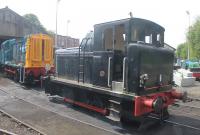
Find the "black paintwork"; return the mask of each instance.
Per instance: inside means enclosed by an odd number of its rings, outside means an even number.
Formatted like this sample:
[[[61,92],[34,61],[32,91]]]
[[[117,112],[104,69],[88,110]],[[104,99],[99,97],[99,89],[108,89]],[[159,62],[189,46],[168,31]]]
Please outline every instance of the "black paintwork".
[[[110,80],[118,81],[122,81],[123,62],[123,58],[126,57],[128,61],[126,70],[126,74],[128,74],[125,79],[126,80],[125,84],[127,87],[126,91],[137,94],[138,95],[145,94],[144,87],[145,87],[149,87],[158,86],[162,84],[172,84],[172,74],[173,52],[169,50],[162,47],[164,43],[164,34],[161,41],[158,45],[155,41],[151,44],[141,43],[136,43],[130,39],[131,33],[129,28],[136,27],[137,25],[141,27],[145,25],[148,29],[157,31],[163,35],[164,28],[150,21],[135,18],[133,19],[125,19],[120,21],[106,23],[95,25],[94,31],[87,34],[85,40],[84,38],[80,46],[80,57],[77,48],[73,50],[66,50],[62,53],[58,52],[56,53],[58,72],[58,76],[64,78],[72,80],[78,80],[79,70],[80,72],[80,62],[84,67],[84,82],[92,84],[98,86],[108,87],[108,60],[110,56],[112,58],[111,65],[111,73]],[[112,29],[120,25],[124,26],[126,36],[124,42],[124,51],[117,50],[113,49],[109,50],[105,50],[104,41],[105,38],[103,33],[107,29]],[[149,79],[143,87],[140,87],[140,77],[143,73],[149,75]],[[163,80],[159,83],[159,75],[161,75]],[[115,44],[115,38],[113,42]],[[171,87],[166,88],[170,89]]]
[[[134,95],[146,95],[157,92],[171,90],[173,68],[174,52],[164,48],[164,28],[157,24],[150,21],[137,18],[132,18],[94,25],[94,32],[88,33],[82,42],[79,48],[70,49],[58,51],[56,53],[58,78],[63,78],[76,81],[76,84],[71,84],[68,82],[63,82],[54,79],[50,80],[46,80],[46,87],[45,91],[53,95],[57,94],[65,97],[75,95],[76,99],[74,100],[84,100],[90,104],[95,100],[88,101],[92,96],[103,103],[105,107],[108,107],[109,101],[111,99],[121,103],[121,110],[126,116],[127,112],[132,115],[134,107]],[[126,58],[125,79],[125,92],[130,94],[129,96],[121,94],[115,93],[115,89],[107,85],[112,83],[112,81],[122,82],[123,76],[123,59]],[[111,59],[110,70],[110,80],[108,80],[108,66],[109,56]],[[162,85],[169,85],[169,86],[147,90],[145,88],[157,87]],[[78,83],[83,82],[86,84],[91,84],[93,86],[83,87]],[[146,43],[146,35],[151,37],[150,43]],[[110,39],[106,34],[107,30],[111,30]],[[143,74],[147,76],[145,80],[140,79]],[[117,48],[117,45],[123,45],[121,46]],[[107,89],[109,91],[104,91],[103,89]],[[84,72],[84,76],[83,74],[79,72]],[[137,28],[141,28],[138,31]],[[107,44],[110,46],[105,46]]]
[[[174,56],[173,52],[167,49],[163,48],[157,48],[150,46],[145,46],[134,44],[130,44],[128,47],[128,86],[129,92],[132,92],[137,94],[138,95],[148,94],[157,92],[158,91],[164,91],[168,90],[172,88],[172,86],[166,87],[158,89],[146,90],[143,89],[148,88],[161,85],[167,85],[171,84],[172,85],[173,77],[173,62]],[[140,77],[143,73],[148,75],[148,80],[145,81],[144,87],[140,87]],[[162,78],[160,83],[159,76],[162,75]]]

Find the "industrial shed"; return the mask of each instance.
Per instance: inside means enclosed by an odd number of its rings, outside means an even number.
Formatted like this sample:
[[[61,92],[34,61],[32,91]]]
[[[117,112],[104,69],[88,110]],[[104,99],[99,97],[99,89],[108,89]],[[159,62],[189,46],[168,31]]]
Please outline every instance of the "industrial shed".
[[[8,39],[15,38],[19,38],[29,34],[44,33],[45,33],[45,31],[41,31],[40,26],[38,26],[27,21],[26,19],[15,12],[7,7],[0,9],[0,43]]]

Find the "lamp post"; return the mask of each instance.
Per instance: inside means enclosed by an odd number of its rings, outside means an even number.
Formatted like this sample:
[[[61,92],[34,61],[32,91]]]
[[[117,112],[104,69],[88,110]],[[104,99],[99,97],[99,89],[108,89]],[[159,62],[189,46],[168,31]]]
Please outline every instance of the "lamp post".
[[[56,50],[58,46],[57,45],[57,23],[58,9],[58,5],[60,1],[61,0],[57,0],[56,3],[56,28],[55,41],[55,48]],[[57,55],[55,59],[56,67],[56,73],[58,76],[58,69],[57,64],[58,66],[57,61]]]
[[[66,36],[68,36],[69,26],[70,20],[67,20],[67,31]]]
[[[189,61],[190,57],[190,47],[189,49],[190,45],[190,39],[191,41],[190,36],[190,12],[188,11],[186,11],[186,13],[188,16],[188,26],[189,24],[188,28],[188,32],[189,30],[188,35],[188,41],[187,54],[187,58]]]
[[[69,26],[70,20],[67,20],[67,29],[66,38],[67,38],[66,42],[66,46],[69,47],[68,44],[68,38],[69,40],[68,36]]]
[[[60,1],[61,0],[57,0],[56,3],[56,28],[55,41],[55,48],[57,48],[57,25],[58,11],[58,5]]]

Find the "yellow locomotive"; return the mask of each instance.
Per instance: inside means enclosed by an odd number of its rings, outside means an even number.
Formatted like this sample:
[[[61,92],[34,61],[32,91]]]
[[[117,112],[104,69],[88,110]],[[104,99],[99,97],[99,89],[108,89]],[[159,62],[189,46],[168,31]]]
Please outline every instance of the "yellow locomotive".
[[[18,39],[12,39],[4,41],[1,45],[1,52],[0,50],[1,56],[1,64],[5,73],[10,76],[14,78],[17,81],[19,81],[23,83],[27,82],[31,82],[40,80],[40,77],[43,76],[54,73],[54,66],[53,61],[54,63],[53,52],[53,40],[50,36],[43,34],[34,34],[27,36],[17,40]]]

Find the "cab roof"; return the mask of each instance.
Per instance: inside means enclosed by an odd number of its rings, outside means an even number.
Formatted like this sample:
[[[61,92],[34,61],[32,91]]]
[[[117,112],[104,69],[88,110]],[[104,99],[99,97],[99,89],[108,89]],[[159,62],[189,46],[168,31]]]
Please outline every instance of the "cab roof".
[[[119,24],[128,23],[131,21],[139,23],[144,23],[145,22],[151,24],[155,26],[161,30],[165,31],[164,27],[163,27],[160,25],[156,23],[149,20],[138,18],[128,18],[124,19],[118,20],[106,22],[97,24],[94,25],[94,28],[101,27],[105,27],[109,25],[115,25]]]

